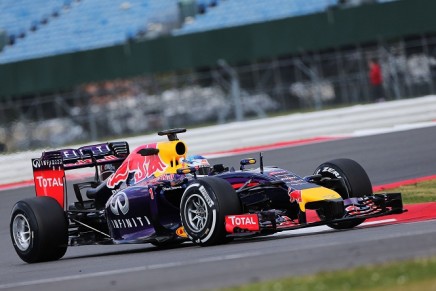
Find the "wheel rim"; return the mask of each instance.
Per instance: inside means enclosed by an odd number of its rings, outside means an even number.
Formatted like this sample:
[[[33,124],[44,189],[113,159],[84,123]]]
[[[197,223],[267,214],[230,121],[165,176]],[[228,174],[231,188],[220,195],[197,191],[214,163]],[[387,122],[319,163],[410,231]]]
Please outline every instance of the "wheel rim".
[[[22,214],[19,214],[15,216],[13,221],[12,228],[13,237],[15,244],[18,248],[18,249],[22,251],[26,251],[29,247],[31,242],[31,232],[30,225],[26,217]]]
[[[189,228],[195,232],[199,232],[203,230],[207,226],[207,222],[209,214],[208,208],[206,202],[202,196],[198,194],[192,194],[187,200],[185,211],[186,216]]]

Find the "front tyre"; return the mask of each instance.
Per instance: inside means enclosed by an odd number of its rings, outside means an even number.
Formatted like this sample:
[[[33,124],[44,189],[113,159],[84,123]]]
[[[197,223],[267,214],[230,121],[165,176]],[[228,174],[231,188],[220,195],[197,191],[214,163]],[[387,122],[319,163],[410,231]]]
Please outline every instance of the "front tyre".
[[[353,198],[358,197],[369,196],[373,194],[372,189],[372,185],[366,172],[360,164],[353,160],[349,159],[336,159],[322,164],[315,170],[314,174],[322,176],[322,180],[325,182],[332,179],[338,179],[343,183],[336,183],[333,189],[340,194],[343,199]],[[355,220],[338,223],[334,223],[326,224],[330,227],[336,229],[347,229],[352,228],[362,223],[366,219],[355,219]],[[324,219],[323,214],[324,213],[318,212],[320,219]]]
[[[204,177],[196,180],[186,188],[181,200],[181,220],[186,232],[191,240],[195,243],[204,246],[220,244],[226,242],[225,215],[237,214],[241,214],[241,205],[236,192],[226,180],[214,177]]]
[[[10,234],[13,245],[19,257],[24,261],[28,263],[33,263],[47,261],[58,260],[66,253],[68,241],[68,226],[65,214],[62,208],[55,199],[48,197],[36,197],[25,199],[18,202],[13,206],[10,223]]]

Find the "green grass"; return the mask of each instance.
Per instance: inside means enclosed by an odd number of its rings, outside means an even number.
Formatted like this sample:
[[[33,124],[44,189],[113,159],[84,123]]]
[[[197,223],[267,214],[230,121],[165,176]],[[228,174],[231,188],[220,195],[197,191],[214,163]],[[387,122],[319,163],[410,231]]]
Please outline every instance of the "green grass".
[[[422,182],[415,184],[408,185],[393,189],[387,190],[387,192],[401,192],[404,204],[418,203],[429,202],[436,202],[436,180],[430,180],[428,181]]]
[[[235,291],[272,291],[290,290],[297,291],[350,290],[397,291],[421,291],[436,290],[436,257],[432,257],[405,261],[360,267],[351,269],[326,272],[299,277],[292,277],[232,287],[218,290]],[[388,190],[387,192],[401,192],[405,204],[415,203],[432,202],[436,201],[436,180],[428,181]]]
[[[310,291],[315,290],[319,291],[354,290],[376,290],[385,291],[390,290],[394,291],[403,290],[436,290],[436,257],[424,259],[418,259],[410,261],[385,264],[374,266],[368,266],[331,272],[325,272],[314,275],[299,277],[297,278],[293,277],[284,279],[251,284],[219,290],[236,291],[267,291],[272,290],[277,291],[281,290],[306,291]]]

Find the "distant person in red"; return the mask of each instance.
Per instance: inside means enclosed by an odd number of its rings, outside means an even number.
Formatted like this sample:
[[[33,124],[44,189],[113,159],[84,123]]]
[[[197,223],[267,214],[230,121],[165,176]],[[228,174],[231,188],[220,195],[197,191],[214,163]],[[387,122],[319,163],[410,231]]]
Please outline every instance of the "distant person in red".
[[[384,101],[383,82],[383,80],[381,68],[377,61],[375,59],[371,59],[369,62],[369,78],[371,86],[371,101],[375,102],[379,102]]]

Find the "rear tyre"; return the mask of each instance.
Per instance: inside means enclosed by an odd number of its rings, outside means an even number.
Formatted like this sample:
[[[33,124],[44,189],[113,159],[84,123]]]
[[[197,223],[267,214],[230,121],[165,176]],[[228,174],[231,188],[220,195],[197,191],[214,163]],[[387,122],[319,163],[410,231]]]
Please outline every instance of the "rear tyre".
[[[225,215],[241,214],[241,205],[236,192],[227,181],[214,177],[204,177],[198,180],[195,180],[192,184],[188,186],[183,195],[181,201],[181,217],[182,223],[188,236],[193,242],[202,246],[221,244],[230,240],[226,238],[225,221]]]
[[[342,179],[343,183],[339,185],[335,186],[334,190],[340,194],[343,199],[360,197],[373,195],[372,185],[366,172],[360,164],[353,160],[349,159],[336,159],[322,164],[315,170],[314,174],[321,175],[323,180],[330,179]],[[352,228],[362,223],[366,219],[356,219],[356,220],[338,223],[334,223],[326,224],[330,227],[336,229],[347,229]],[[318,212],[320,219],[324,219],[323,214]]]
[[[48,197],[35,197],[19,201],[15,204],[12,210],[10,225],[10,233],[13,245],[19,257],[25,262],[30,263],[57,260],[63,257],[66,252],[68,243],[68,225],[64,210],[62,208],[55,199]]]

